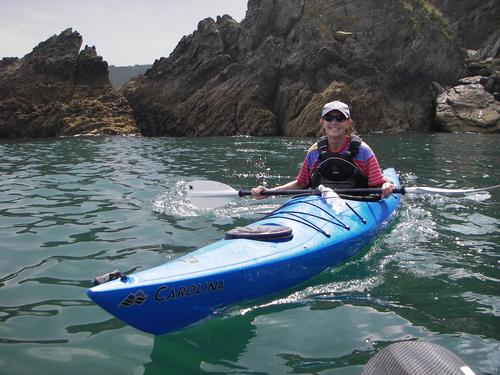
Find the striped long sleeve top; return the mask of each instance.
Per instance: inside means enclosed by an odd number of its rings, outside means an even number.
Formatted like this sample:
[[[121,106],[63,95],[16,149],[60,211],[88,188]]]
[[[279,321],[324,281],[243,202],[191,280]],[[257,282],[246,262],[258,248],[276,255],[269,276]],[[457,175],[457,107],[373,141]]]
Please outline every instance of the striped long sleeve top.
[[[354,163],[359,169],[368,179],[368,186],[373,187],[381,184],[386,181],[383,175],[377,159],[370,147],[364,142],[362,142],[357,153],[354,158]],[[297,182],[304,185],[309,185],[311,175],[316,169],[320,163],[319,156],[318,143],[315,143],[308,151],[296,178]],[[343,154],[349,150],[350,138],[346,137],[344,144],[337,150],[330,150],[331,152]]]

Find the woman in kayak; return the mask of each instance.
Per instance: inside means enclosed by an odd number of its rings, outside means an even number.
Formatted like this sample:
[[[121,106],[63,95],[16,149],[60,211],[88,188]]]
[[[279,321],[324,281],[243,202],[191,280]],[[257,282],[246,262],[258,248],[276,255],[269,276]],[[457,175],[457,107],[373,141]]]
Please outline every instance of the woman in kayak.
[[[332,101],[324,105],[322,109],[320,123],[325,132],[326,136],[319,139],[308,151],[296,179],[278,187],[268,189],[263,186],[257,186],[251,190],[253,196],[258,199],[266,197],[260,194],[264,191],[313,188],[321,184],[333,188],[364,188],[368,187],[381,188],[383,196],[389,196],[395,186],[384,178],[377,159],[370,147],[357,136],[353,134],[351,117],[348,105],[339,101]]]

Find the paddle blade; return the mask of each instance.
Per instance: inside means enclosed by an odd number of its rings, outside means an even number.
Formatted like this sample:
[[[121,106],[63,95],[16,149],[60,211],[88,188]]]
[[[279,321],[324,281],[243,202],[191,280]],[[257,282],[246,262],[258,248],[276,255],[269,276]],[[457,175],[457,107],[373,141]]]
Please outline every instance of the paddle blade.
[[[497,185],[489,187],[474,189],[448,189],[444,188],[422,187],[405,187],[405,193],[414,194],[429,194],[452,195],[459,195],[478,192],[491,190],[496,189],[500,187],[500,185]]]
[[[239,192],[227,185],[216,181],[199,180],[189,182],[186,186],[187,194],[192,204],[197,207],[206,209],[222,207],[231,201],[235,197],[239,197]]]

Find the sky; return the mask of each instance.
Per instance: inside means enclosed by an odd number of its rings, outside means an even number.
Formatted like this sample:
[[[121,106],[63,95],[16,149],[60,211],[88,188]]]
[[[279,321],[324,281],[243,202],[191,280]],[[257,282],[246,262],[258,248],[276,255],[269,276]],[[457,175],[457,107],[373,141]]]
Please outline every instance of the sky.
[[[82,48],[86,45],[95,46],[98,54],[111,65],[122,66],[140,64],[150,64],[161,57],[168,57],[183,36],[191,34],[197,29],[198,22],[208,17],[215,19],[219,15],[229,14],[239,23],[245,16],[248,0],[91,0],[0,0],[0,59],[4,57],[22,57],[31,51],[37,44],[70,27],[81,34],[83,39]]]

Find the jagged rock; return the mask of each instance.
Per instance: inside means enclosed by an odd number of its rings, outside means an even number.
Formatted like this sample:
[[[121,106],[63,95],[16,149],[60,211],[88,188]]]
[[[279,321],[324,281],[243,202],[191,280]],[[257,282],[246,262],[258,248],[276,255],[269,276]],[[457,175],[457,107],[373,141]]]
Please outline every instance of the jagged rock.
[[[483,86],[486,91],[494,95],[500,93],[500,76],[494,76],[490,77],[481,77],[479,83]]]
[[[444,92],[445,90],[441,84],[437,82],[433,81],[432,80],[431,84],[435,94],[437,96]]]
[[[479,84],[469,84],[456,86],[446,91],[437,98],[436,122],[441,130],[449,132],[500,133],[500,102],[494,99],[493,95],[484,90],[483,86]]]
[[[473,59],[468,61],[467,68],[469,75],[473,76],[477,75],[486,76],[500,75],[500,58],[493,59],[489,58],[485,60]]]
[[[75,82],[75,88],[78,94],[82,95],[86,93],[97,95],[102,95],[109,91],[110,85],[107,62],[103,61],[102,57],[97,55],[95,47],[84,46],[86,47],[79,53],[76,69]]]
[[[107,64],[96,52],[94,47],[86,47],[79,53],[82,40],[80,34],[68,29],[58,35],[54,35],[34,48],[32,52],[20,59],[14,58],[4,58],[0,63],[0,137],[6,138],[19,137],[47,137],[82,134],[133,134],[138,133],[133,116],[132,110],[122,95],[114,92],[108,78]]]
[[[476,84],[480,84],[483,77],[479,76],[469,76],[471,77],[466,77],[462,78],[457,81],[457,85],[465,85]],[[443,90],[444,92],[444,89]]]
[[[323,102],[332,99],[342,99],[352,104],[355,123],[360,132],[385,131],[430,131],[436,97],[431,82],[438,82],[443,86],[449,86],[465,73],[464,54],[460,49],[452,31],[417,0],[398,1],[382,0],[375,2],[360,0],[249,0],[245,19],[239,24],[228,16],[202,20],[193,34],[183,38],[169,57],[160,59],[143,75],[125,85],[122,91],[134,109],[137,125],[145,135],[223,135],[242,134],[265,135],[308,135],[319,133],[318,114]]]

